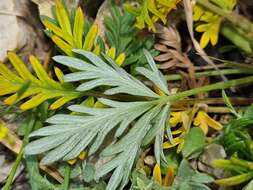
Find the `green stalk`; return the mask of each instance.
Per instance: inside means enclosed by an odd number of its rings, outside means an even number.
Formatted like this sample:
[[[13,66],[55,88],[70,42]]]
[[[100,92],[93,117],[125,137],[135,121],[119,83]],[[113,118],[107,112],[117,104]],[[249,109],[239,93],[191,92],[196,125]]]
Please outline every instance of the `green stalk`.
[[[69,185],[70,177],[71,168],[69,164],[67,164],[65,168],[64,180],[62,188],[62,190],[68,190],[69,189]]]
[[[245,53],[250,54],[252,51],[251,44],[249,39],[245,38],[245,36],[238,32],[234,27],[227,23],[224,23],[221,27],[221,31],[220,29],[221,34],[229,40],[236,46],[245,52]]]
[[[220,72],[219,72],[215,70],[210,71],[198,72],[195,73],[195,77],[198,78],[205,76],[217,76],[221,74],[219,73],[225,74],[223,75],[237,74],[248,73],[252,73],[252,71],[246,70],[242,70],[244,71],[237,69],[222,69],[224,70],[220,70]],[[168,74],[170,75],[165,75],[165,79],[168,81],[182,80],[181,79],[183,78],[182,75],[178,74]]]
[[[33,116],[32,118],[27,126],[24,137],[21,149],[17,156],[13,166],[11,169],[10,173],[7,179],[6,183],[3,188],[3,190],[9,190],[13,181],[14,177],[16,173],[17,169],[21,162],[23,157],[24,149],[25,146],[28,142],[29,137],[28,139],[28,137],[33,128],[35,124],[35,119]]]
[[[3,190],[9,190],[11,185],[13,181],[14,175],[15,177],[16,171],[17,169],[20,164],[21,161],[23,157],[23,147],[18,154],[14,163],[13,167],[12,167],[6,183],[4,187],[3,186]]]
[[[233,186],[238,185],[247,181],[248,181],[253,178],[253,172],[249,172],[247,173],[242,174],[235,176],[226,178],[217,180],[215,180],[215,184],[216,183],[223,186]]]
[[[219,82],[214,84],[208,85],[201,87],[185,91],[175,94],[169,95],[171,96],[166,96],[162,97],[158,100],[152,101],[155,103],[159,102],[160,103],[165,104],[169,102],[173,103],[173,102],[184,98],[189,96],[196,95],[196,94],[210,91],[215,90],[221,89],[225,89],[233,87],[244,84],[252,83],[253,81],[253,76],[249,76],[251,77],[246,77],[238,79],[232,80],[225,82]]]

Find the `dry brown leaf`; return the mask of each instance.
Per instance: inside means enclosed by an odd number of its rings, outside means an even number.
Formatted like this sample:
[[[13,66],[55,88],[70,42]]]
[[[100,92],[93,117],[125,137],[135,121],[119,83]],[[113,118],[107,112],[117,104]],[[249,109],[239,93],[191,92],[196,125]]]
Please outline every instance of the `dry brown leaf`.
[[[174,67],[181,67],[185,68],[188,67],[184,64],[182,64],[183,57],[181,49],[181,40],[180,36],[178,32],[175,28],[171,27],[166,27],[159,25],[157,25],[157,30],[156,35],[159,40],[157,44],[155,44],[155,49],[156,49],[162,53],[154,58],[156,59],[154,60],[161,62],[160,68],[162,69],[166,69]]]

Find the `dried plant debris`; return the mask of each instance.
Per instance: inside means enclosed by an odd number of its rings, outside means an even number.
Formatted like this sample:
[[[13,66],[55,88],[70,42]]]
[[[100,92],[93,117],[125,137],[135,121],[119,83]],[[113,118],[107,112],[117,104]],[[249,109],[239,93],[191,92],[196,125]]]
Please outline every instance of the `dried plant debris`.
[[[241,0],[239,5],[235,0],[197,0],[193,2],[188,0],[106,0],[100,7],[95,20],[86,15],[94,17],[98,9],[87,10],[87,6],[82,4],[83,1],[55,0],[42,1],[34,0],[38,5],[41,12],[45,11],[46,16],[41,16],[41,20],[46,30],[37,29],[50,40],[50,53],[39,60],[32,50],[28,56],[23,57],[12,51],[4,52],[8,56],[8,61],[0,63],[0,141],[0,155],[0,185],[3,190],[17,189],[48,190],[188,190],[212,190],[228,188],[235,190],[239,189],[252,190],[253,170],[253,138],[252,134],[253,114],[252,98],[253,70],[250,64],[250,54],[252,47],[252,23],[241,8],[249,5]],[[217,71],[210,66],[205,66],[204,60],[221,63]],[[89,4],[100,5],[102,0],[85,2]],[[203,51],[198,44],[198,40],[208,55],[196,54]],[[229,75],[226,81],[222,81],[219,76]],[[177,17],[177,24],[173,26],[173,19]],[[36,28],[38,20],[32,24]],[[9,163],[9,155],[14,155]],[[198,33],[193,34],[194,27]],[[15,127],[11,127],[11,123],[15,123]],[[181,11],[175,11],[179,6]],[[230,40],[225,40],[220,34]],[[81,6],[86,8],[84,13]]]
[[[154,47],[158,50],[161,54],[155,57],[155,61],[161,62],[160,67],[162,69],[168,69],[174,67],[181,67],[185,68],[186,66],[183,62],[184,59],[182,53],[181,44],[181,40],[180,36],[178,32],[175,28],[171,27],[166,27],[159,25],[158,26],[158,31],[157,29],[156,35],[158,39],[158,43],[156,43]]]

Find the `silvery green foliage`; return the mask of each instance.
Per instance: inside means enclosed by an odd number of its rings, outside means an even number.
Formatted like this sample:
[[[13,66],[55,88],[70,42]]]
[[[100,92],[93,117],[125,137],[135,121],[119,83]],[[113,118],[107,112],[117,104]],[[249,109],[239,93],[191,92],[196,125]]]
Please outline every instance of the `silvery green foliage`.
[[[69,110],[79,114],[58,114],[46,120],[50,125],[31,133],[30,137],[41,137],[27,145],[25,149],[26,154],[31,155],[45,153],[45,155],[41,161],[42,164],[49,164],[59,160],[69,160],[78,156],[81,151],[88,148],[89,155],[94,154],[103,143],[106,136],[114,129],[114,137],[120,139],[106,147],[102,152],[100,156],[113,158],[95,172],[95,178],[97,179],[114,170],[109,182],[107,186],[107,190],[123,189],[129,180],[129,176],[138,154],[142,145],[148,144],[155,139],[155,155],[158,163],[160,163],[160,155],[163,156],[162,148],[163,134],[166,127],[166,121],[168,116],[169,108],[169,104],[162,104],[157,101],[160,97],[138,80],[127,73],[106,56],[105,59],[108,63],[92,53],[81,50],[74,51],[84,56],[88,61],[86,62],[80,59],[64,56],[57,56],[53,59],[60,63],[73,68],[78,71],[64,76],[66,82],[81,81],[81,85],[76,90],[84,91],[105,85],[109,87],[104,94],[111,94],[123,93],[136,96],[147,96],[155,99],[154,100],[133,102],[120,102],[102,98],[98,100],[108,108],[90,108],[83,105],[73,105],[68,107]],[[145,51],[145,55],[152,70],[141,68],[137,70],[166,93],[170,94],[167,88],[162,75],[157,69],[149,53]]]
[[[146,50],[144,50],[144,53],[146,57],[150,67],[151,67],[151,70],[147,69],[143,67],[138,67],[136,68],[137,72],[138,72],[150,80],[164,92],[168,95],[170,94],[167,87],[167,83],[166,80],[160,71],[158,70],[156,65],[150,53]]]
[[[80,71],[74,73],[68,74],[63,77],[66,82],[71,82],[85,80],[90,80],[81,84],[77,89],[79,91],[86,91],[94,88],[100,86],[108,86],[113,87],[103,92],[108,95],[111,95],[119,93],[124,93],[132,95],[140,96],[144,96],[158,98],[156,97],[160,97],[147,87],[141,82],[129,74],[112,61],[109,62],[110,64],[105,63],[104,61],[93,53],[81,50],[74,50],[74,52],[84,56],[89,60],[90,60],[92,64],[88,64],[88,63],[79,59],[66,56],[55,56],[54,60],[62,64]]]

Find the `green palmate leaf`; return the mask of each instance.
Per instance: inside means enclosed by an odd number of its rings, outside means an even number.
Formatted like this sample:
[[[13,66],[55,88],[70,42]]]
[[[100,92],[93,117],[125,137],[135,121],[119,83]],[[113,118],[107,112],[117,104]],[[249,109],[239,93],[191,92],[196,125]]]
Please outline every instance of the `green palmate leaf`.
[[[31,137],[38,136],[43,137],[30,143],[26,148],[26,154],[37,154],[47,152],[45,157],[40,161],[44,164],[48,164],[60,159],[69,160],[78,156],[82,150],[89,147],[89,155],[93,154],[97,151],[107,135],[116,127],[115,138],[120,137],[119,141],[105,148],[101,156],[109,156],[113,158],[96,171],[95,176],[98,179],[114,169],[113,174],[107,186],[107,190],[121,189],[127,184],[132,167],[143,143],[145,136],[152,130],[150,137],[154,139],[158,134],[160,139],[163,136],[161,131],[164,130],[166,120],[169,106],[165,104],[158,104],[153,101],[125,102],[119,102],[101,98],[99,100],[107,108],[92,108],[82,105],[73,105],[68,108],[71,111],[82,115],[57,114],[46,121],[52,125],[40,129],[32,133]],[[58,62],[76,69],[79,71],[64,76],[65,81],[84,81],[77,89],[82,91],[105,85],[110,87],[104,94],[112,94],[123,93],[131,95],[144,96],[152,98],[158,98],[160,97],[138,80],[127,73],[119,67],[110,59],[106,57],[109,65],[104,62],[101,58],[92,53],[81,50],[74,51],[84,56],[92,63],[84,62],[79,59],[63,56],[56,56],[54,59]],[[157,83],[161,89],[161,84],[156,82],[162,80],[162,75],[157,75],[157,69],[150,62],[152,70],[151,73],[154,78],[150,78],[153,83]],[[162,138],[156,146],[156,155],[158,161],[161,153],[162,156]],[[150,55],[146,51],[147,57]],[[129,124],[133,124],[132,128]]]
[[[68,102],[79,97],[80,97],[80,93],[74,90],[72,86],[63,84],[52,79],[48,75],[36,57],[30,55],[30,62],[36,74],[35,76],[29,71],[27,67],[19,57],[15,53],[9,52],[8,57],[11,63],[15,69],[17,71],[18,75],[13,72],[9,69],[2,63],[0,63],[0,96],[11,94],[13,94],[4,101],[6,104],[11,105],[28,97],[34,96],[32,98],[24,102],[20,107],[23,110],[27,110],[36,107],[46,100],[58,98],[51,106],[50,109],[56,109]]]

